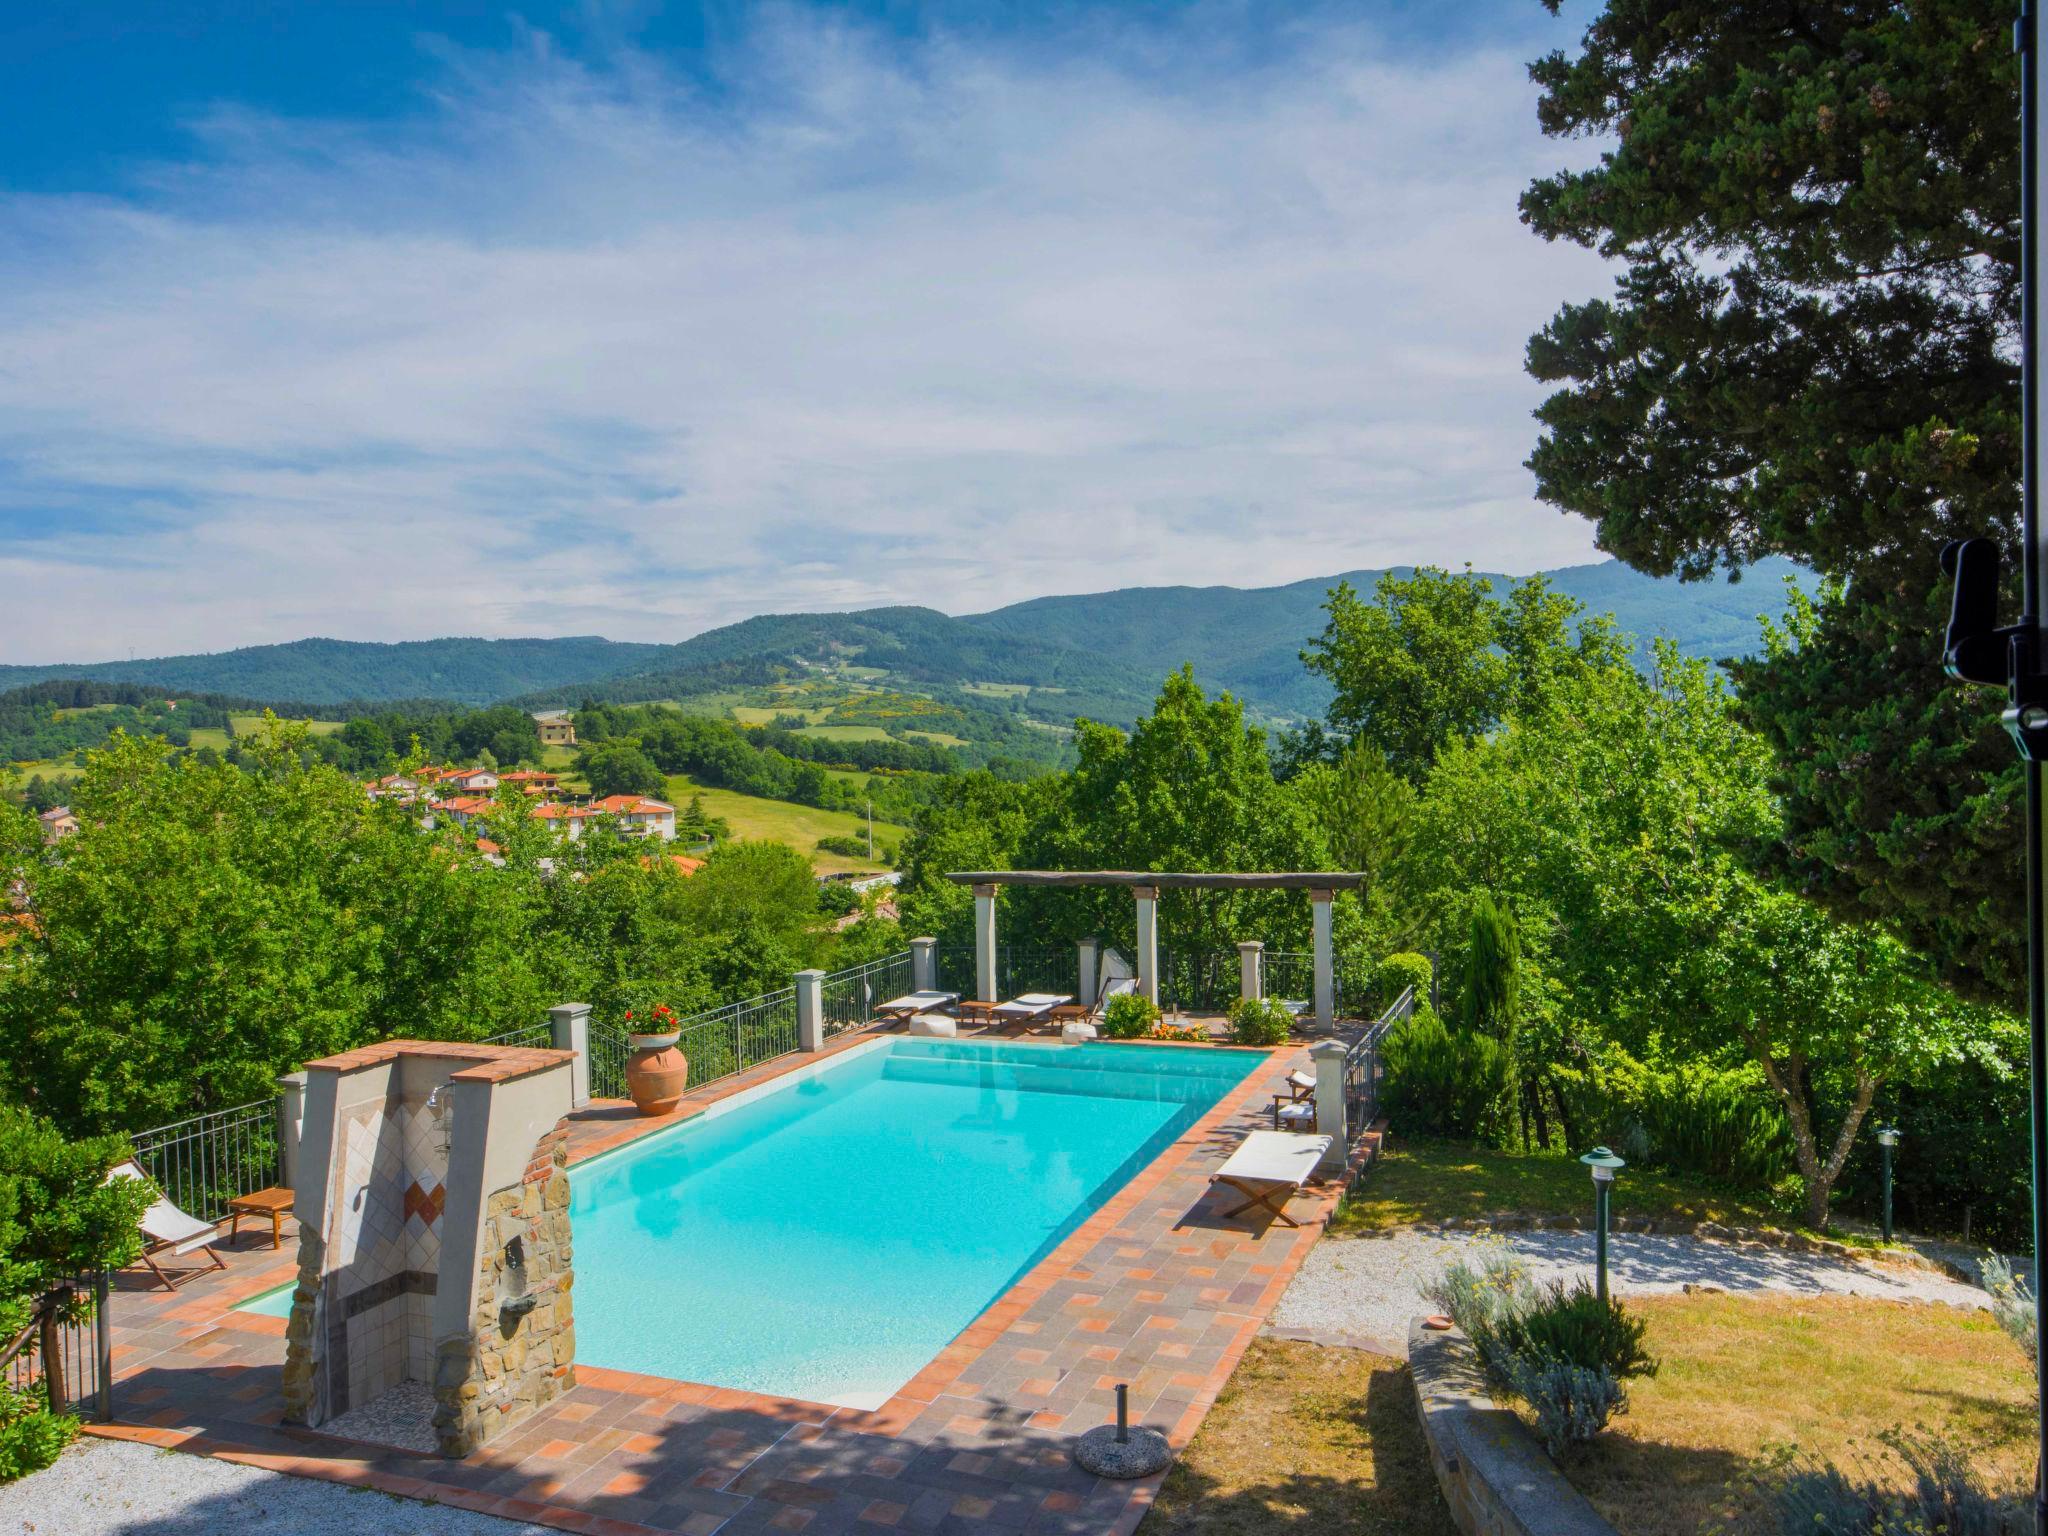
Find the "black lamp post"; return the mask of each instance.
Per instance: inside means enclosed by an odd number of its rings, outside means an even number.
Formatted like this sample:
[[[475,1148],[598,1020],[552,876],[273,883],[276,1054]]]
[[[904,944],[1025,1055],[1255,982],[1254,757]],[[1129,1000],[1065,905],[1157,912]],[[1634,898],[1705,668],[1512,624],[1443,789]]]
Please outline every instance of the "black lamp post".
[[[2009,700],[2003,720],[2025,764],[2031,1163],[2035,1252],[2048,1242],[2048,848],[2048,793],[2044,793],[2043,763],[2048,761],[2048,529],[2041,518],[2041,493],[2048,476],[2044,445],[2040,360],[2048,338],[2043,283],[2048,280],[2048,247],[2040,238],[2045,161],[2039,137],[2048,103],[2048,77],[2040,69],[2039,0],[2021,0],[2013,43],[2020,56],[2021,360],[2022,463],[2020,559],[2023,577],[2022,610],[2017,624],[1999,625],[2002,590],[1999,546],[1986,537],[1957,541],[1943,551],[1943,567],[1954,580],[1953,606],[1944,645],[1944,668],[1958,681],[2006,688]],[[2038,1536],[2048,1536],[2048,1349],[2037,1353],[2037,1456],[2033,1525]],[[2036,1288],[2037,1332],[2048,1333],[2048,1288]]]
[[[1881,1231],[1883,1240],[1888,1244],[1892,1242],[1894,1233],[1893,1214],[1893,1155],[1901,1134],[1895,1126],[1880,1129],[1876,1135],[1882,1150],[1882,1198]]]
[[[1597,1146],[1579,1160],[1589,1167],[1594,1184],[1596,1200],[1596,1282],[1598,1298],[1603,1302],[1609,1299],[1608,1265],[1608,1240],[1611,1206],[1611,1194],[1617,1171],[1626,1166],[1625,1161],[1605,1146]]]

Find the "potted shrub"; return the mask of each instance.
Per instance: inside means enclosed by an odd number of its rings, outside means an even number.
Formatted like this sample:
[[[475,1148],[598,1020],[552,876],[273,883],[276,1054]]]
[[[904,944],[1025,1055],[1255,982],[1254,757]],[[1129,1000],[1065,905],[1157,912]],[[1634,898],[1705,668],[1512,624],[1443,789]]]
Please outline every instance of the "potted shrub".
[[[1231,1037],[1234,1044],[1268,1046],[1282,1044],[1290,1038],[1293,1022],[1292,1015],[1281,1000],[1273,998],[1241,998],[1230,1010]]]
[[[674,1014],[665,1004],[658,1004],[649,1016],[638,1021],[630,1010],[625,1015],[630,1053],[625,1069],[629,1095],[641,1114],[658,1115],[672,1111],[687,1088],[688,1059],[677,1047],[680,1030]]]

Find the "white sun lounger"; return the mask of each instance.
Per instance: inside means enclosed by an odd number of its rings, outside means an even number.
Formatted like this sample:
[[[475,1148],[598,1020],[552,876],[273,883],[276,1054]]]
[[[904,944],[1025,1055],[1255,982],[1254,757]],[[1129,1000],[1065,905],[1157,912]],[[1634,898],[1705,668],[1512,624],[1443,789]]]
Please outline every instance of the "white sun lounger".
[[[1034,1023],[1049,1014],[1053,1009],[1072,1001],[1071,994],[1027,993],[997,1005],[990,1011],[992,1018],[1000,1022],[1017,1022]]]
[[[215,1268],[227,1268],[212,1246],[220,1238],[216,1225],[187,1214],[159,1192],[156,1200],[140,1218],[139,1227],[147,1241],[141,1258],[168,1288],[175,1289],[178,1283],[157,1264],[157,1255],[166,1254],[181,1258],[203,1249]],[[132,1160],[117,1165],[106,1175],[106,1184],[119,1179],[135,1179],[156,1188],[142,1168]],[[205,1270],[199,1269],[182,1277],[188,1279]]]
[[[877,1004],[872,1009],[877,1017],[896,1017],[943,1010],[960,1000],[960,993],[935,990],[921,990]]]
[[[1288,1227],[1300,1225],[1285,1213],[1285,1201],[1308,1184],[1332,1143],[1332,1136],[1261,1130],[1250,1132],[1229,1158],[1211,1177],[1211,1182],[1225,1184],[1248,1198],[1223,1214],[1232,1217],[1261,1205]]]

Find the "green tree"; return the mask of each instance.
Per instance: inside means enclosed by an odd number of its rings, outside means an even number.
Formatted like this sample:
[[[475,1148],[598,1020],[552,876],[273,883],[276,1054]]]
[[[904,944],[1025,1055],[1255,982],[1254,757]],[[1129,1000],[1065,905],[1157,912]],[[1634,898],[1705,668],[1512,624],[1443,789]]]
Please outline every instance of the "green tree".
[[[1580,243],[1623,265],[1613,297],[1566,305],[1528,347],[1529,371],[1558,388],[1538,411],[1545,430],[1529,461],[1543,499],[1596,521],[1599,544],[1640,570],[1700,577],[1778,552],[1849,582],[1799,639],[1739,669],[1745,699],[1786,766],[1777,786],[1790,803],[1788,860],[1801,885],[1849,917],[1885,919],[1934,956],[1956,985],[2012,999],[2020,976],[2012,756],[1997,735],[1994,704],[1956,696],[1933,665],[1943,598],[1934,556],[1944,538],[1982,533],[2011,542],[2019,507],[2017,64],[2008,43],[2014,0],[1907,5],[1610,1],[1573,53],[1556,52],[1532,66],[1547,134],[1609,140],[1595,163],[1536,181],[1522,197],[1523,218],[1544,238]]]
[[[19,1105],[0,1103],[0,1340],[11,1340],[29,1326],[43,1302],[54,1299],[35,1347],[49,1361],[60,1324],[80,1322],[91,1316],[91,1293],[65,1290],[67,1282],[85,1270],[126,1265],[142,1251],[137,1221],[155,1194],[136,1181],[105,1182],[108,1170],[131,1154],[127,1141],[119,1136],[73,1139]],[[46,1466],[76,1432],[75,1421],[48,1412],[44,1396],[19,1393],[0,1383],[0,1481]]]
[[[1135,722],[1129,733],[1086,720],[1076,723],[1077,766],[1052,786],[1020,849],[1025,868],[1220,871],[1295,870],[1323,868],[1329,856],[1303,803],[1275,780],[1265,733],[1244,721],[1242,706],[1227,693],[1208,699],[1185,667],[1165,680],[1151,713]],[[1168,890],[1161,894],[1160,920],[1172,946],[1225,950],[1249,934],[1301,942],[1307,927],[1307,903],[1266,893]],[[1128,944],[1135,928],[1134,907],[1126,890],[1087,890],[1072,892],[1019,892],[1012,903],[1021,919],[1048,937],[1072,938],[1091,932]],[[1355,922],[1355,903],[1342,903]]]
[[[1459,1022],[1466,1027],[1505,1041],[1513,1040],[1518,1017],[1521,946],[1519,930],[1508,910],[1488,892],[1480,891],[1473,900],[1463,967]]]
[[[577,758],[577,768],[589,784],[592,795],[600,798],[615,795],[658,795],[665,792],[665,779],[661,771],[642,749],[636,738],[613,738],[599,745],[585,749]]]
[[[1381,577],[1370,602],[1341,581],[1325,602],[1326,626],[1301,654],[1307,669],[1327,679],[1335,692],[1327,713],[1331,735],[1338,743],[1361,743],[1379,752],[1392,771],[1413,782],[1426,773],[1438,750],[1448,743],[1475,740],[1513,710],[1535,705],[1562,677],[1590,667],[1612,665],[1626,655],[1608,620],[1589,617],[1577,601],[1551,591],[1541,577],[1511,584],[1505,602],[1493,599],[1490,579],[1423,566],[1406,577],[1390,571]]]

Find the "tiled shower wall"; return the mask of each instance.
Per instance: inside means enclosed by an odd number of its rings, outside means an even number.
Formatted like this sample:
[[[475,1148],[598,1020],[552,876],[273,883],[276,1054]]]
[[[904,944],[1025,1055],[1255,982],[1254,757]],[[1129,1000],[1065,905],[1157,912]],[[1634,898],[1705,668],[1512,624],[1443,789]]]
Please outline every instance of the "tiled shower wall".
[[[335,1415],[368,1401],[405,1380],[431,1381],[434,1360],[432,1311],[440,1260],[440,1222],[446,1166],[441,1127],[426,1104],[426,1092],[400,1092],[395,1085],[386,1100],[350,1109],[337,1138],[341,1149],[327,1285],[328,1412]]]

